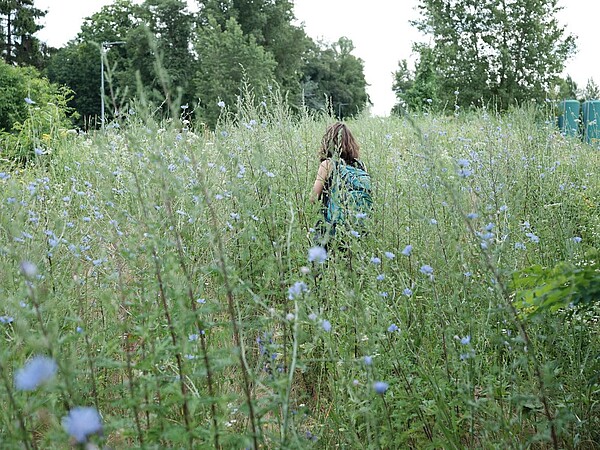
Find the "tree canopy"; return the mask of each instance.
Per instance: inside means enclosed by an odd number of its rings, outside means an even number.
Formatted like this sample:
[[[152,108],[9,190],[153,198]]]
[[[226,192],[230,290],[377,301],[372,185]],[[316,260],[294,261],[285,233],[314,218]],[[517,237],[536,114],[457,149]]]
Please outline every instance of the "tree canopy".
[[[265,87],[273,78],[276,63],[271,54],[258,44],[252,36],[248,37],[244,35],[241,27],[234,18],[230,18],[223,27],[215,20],[211,18],[203,31],[199,36],[195,47],[201,63],[194,79],[194,83],[203,118],[210,124],[214,124],[219,116],[221,105],[225,104],[235,108],[237,96],[241,87],[245,80],[251,80],[256,87]]]
[[[575,50],[575,40],[559,25],[556,16],[560,8],[554,0],[420,0],[419,7],[421,18],[413,23],[418,29],[432,37],[431,47],[420,46],[418,50],[421,58],[416,68],[412,93],[429,90],[423,84],[431,84],[435,77],[435,92],[441,105],[471,106],[492,103],[501,108],[531,100],[543,99],[562,71],[567,59]],[[425,70],[425,66],[435,68],[435,76],[418,79],[417,74]],[[410,95],[401,98],[416,108],[422,100]],[[395,75],[405,78],[406,73]]]
[[[47,56],[48,48],[35,37],[34,33],[43,28],[37,21],[45,16],[47,12],[34,7],[34,0],[0,0],[0,53],[5,62],[21,66],[30,65],[41,69]]]
[[[352,41],[342,36],[336,43],[329,45],[314,46],[307,56],[307,62],[302,81],[303,91],[303,100],[310,109],[325,110],[329,108],[332,113],[341,119],[355,114],[363,110],[369,101],[366,91],[367,84],[363,74],[364,68],[363,61],[351,54],[354,49]]]
[[[284,92],[293,108],[300,109],[303,105],[318,110],[324,110],[326,102],[330,102],[331,111],[343,117],[358,113],[367,106],[366,84],[362,62],[351,54],[354,48],[350,40],[343,38],[333,44],[316,43],[306,35],[303,29],[293,24],[293,3],[287,0],[209,0],[198,2],[200,7],[197,13],[190,12],[184,0],[147,0],[140,5],[128,0],[118,0],[86,19],[77,38],[58,51],[49,64],[48,73],[51,81],[68,85],[75,93],[72,105],[84,116],[98,114],[100,99],[99,74],[93,76],[100,63],[100,48],[103,42],[125,42],[105,50],[106,75],[109,81],[106,93],[111,110],[122,110],[126,104],[139,95],[156,103],[163,99],[198,106],[195,110],[201,121],[213,126],[221,109],[216,105],[221,101],[234,108],[245,81],[257,89],[275,85]],[[311,95],[319,101],[304,101]]]

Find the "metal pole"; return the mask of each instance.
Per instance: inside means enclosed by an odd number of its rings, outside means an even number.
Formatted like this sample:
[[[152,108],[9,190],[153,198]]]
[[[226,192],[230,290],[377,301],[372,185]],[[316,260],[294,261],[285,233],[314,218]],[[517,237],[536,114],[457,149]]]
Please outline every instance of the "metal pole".
[[[105,100],[104,77],[104,60],[105,50],[115,45],[119,45],[127,43],[124,41],[114,41],[112,42],[102,42],[101,45],[101,90],[101,128],[104,129],[105,125]]]
[[[101,128],[104,129],[105,117],[105,112],[104,97],[105,93],[104,88],[104,60],[103,62],[104,56],[104,42],[101,47]]]

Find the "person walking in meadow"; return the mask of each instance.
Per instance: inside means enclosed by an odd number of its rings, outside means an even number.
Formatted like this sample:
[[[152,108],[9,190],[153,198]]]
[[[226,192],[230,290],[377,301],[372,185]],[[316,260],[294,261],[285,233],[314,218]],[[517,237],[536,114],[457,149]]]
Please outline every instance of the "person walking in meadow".
[[[340,121],[328,126],[323,138],[319,152],[320,163],[312,190],[311,202],[321,201],[322,206],[321,211],[323,216],[317,223],[315,231],[318,242],[323,246],[327,248],[329,241],[335,236],[341,234],[339,241],[343,242],[347,240],[347,234],[357,238],[366,231],[366,221],[370,212],[372,203],[371,188],[371,180],[364,164],[360,159],[360,146],[347,126]]]

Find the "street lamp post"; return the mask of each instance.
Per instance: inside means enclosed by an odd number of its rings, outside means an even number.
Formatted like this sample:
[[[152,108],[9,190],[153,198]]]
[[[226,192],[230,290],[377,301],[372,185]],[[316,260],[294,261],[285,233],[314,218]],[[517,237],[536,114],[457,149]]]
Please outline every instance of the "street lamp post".
[[[104,77],[104,60],[105,50],[110,48],[115,45],[121,45],[127,43],[124,41],[114,41],[110,42],[102,42],[101,47],[101,108],[101,126],[104,130],[105,122],[105,103],[104,96],[105,98]]]
[[[348,103],[341,103],[341,101],[338,105],[338,119],[342,120],[341,119],[341,116],[342,106],[346,106],[350,104]]]

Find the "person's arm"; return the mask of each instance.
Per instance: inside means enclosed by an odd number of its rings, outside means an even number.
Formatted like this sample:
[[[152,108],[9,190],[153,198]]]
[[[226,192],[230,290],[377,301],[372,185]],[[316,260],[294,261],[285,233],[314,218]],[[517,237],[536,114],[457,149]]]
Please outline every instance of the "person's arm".
[[[323,160],[320,165],[318,171],[312,190],[310,201],[314,203],[321,197],[324,187],[326,181],[330,173],[331,168],[331,164],[329,160]]]

